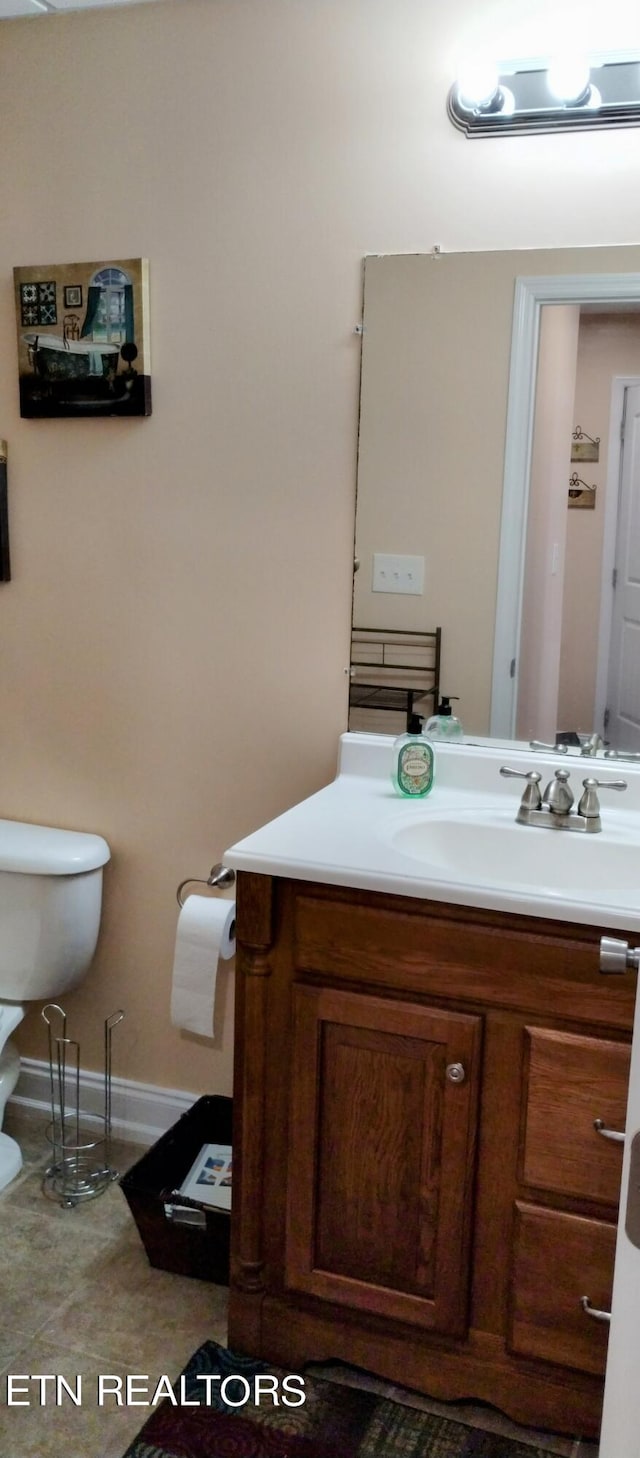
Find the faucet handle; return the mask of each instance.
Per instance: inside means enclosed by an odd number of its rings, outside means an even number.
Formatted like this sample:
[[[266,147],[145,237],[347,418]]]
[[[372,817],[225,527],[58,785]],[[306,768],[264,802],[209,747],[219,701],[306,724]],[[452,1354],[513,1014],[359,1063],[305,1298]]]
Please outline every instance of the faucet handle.
[[[584,790],[578,805],[578,813],[586,819],[596,818],[600,812],[600,808],[597,790],[603,788],[621,791],[627,789],[627,781],[623,779],[602,781],[592,777],[588,777],[583,780]]]
[[[604,748],[604,742],[598,733],[595,732],[590,735],[579,735],[580,741],[580,753],[582,757],[595,757],[599,749]]]
[[[533,750],[544,751],[562,755],[567,755],[569,751],[568,744],[563,744],[549,743],[537,740],[533,740],[529,742],[529,748]]]
[[[573,804],[574,796],[569,784],[569,770],[562,768],[555,771],[554,779],[548,785],[544,793],[543,798],[552,813],[561,815],[568,814]]]
[[[542,802],[542,798],[540,789],[541,775],[538,771],[533,770],[526,772],[515,770],[507,766],[501,766],[500,771],[500,776],[520,778],[527,780],[527,786],[523,793],[521,804],[521,808],[530,809],[540,809]]]

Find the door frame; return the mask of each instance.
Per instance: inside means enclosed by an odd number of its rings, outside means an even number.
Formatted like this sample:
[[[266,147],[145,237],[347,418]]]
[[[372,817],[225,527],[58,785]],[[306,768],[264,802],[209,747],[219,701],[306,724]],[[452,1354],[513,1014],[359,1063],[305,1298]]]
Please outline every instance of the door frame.
[[[594,728],[603,735],[604,713],[607,706],[610,647],[613,616],[613,573],[616,555],[620,494],[624,449],[621,431],[624,418],[626,392],[628,388],[640,386],[640,375],[614,376],[612,381],[604,517],[599,631],[594,718]]]
[[[502,738],[513,738],[515,734],[519,648],[522,618],[522,597],[526,531],[535,404],[536,376],[541,307],[550,304],[580,304],[592,302],[637,304],[640,299],[640,274],[585,274],[518,277],[515,284],[505,446],[502,513],[499,552],[491,702],[490,735]]]

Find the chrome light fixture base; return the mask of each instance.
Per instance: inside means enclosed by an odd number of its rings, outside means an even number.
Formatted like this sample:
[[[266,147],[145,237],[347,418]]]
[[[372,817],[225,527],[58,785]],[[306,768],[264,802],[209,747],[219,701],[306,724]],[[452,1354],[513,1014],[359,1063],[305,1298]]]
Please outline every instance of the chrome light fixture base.
[[[491,97],[479,104],[464,99],[457,82],[450,90],[447,106],[448,114],[454,126],[470,138],[557,132],[568,130],[640,126],[640,53],[620,59],[599,61],[591,65],[588,84],[578,97],[563,102],[553,96],[548,84],[548,67],[538,62],[513,62],[500,64],[495,92]]]

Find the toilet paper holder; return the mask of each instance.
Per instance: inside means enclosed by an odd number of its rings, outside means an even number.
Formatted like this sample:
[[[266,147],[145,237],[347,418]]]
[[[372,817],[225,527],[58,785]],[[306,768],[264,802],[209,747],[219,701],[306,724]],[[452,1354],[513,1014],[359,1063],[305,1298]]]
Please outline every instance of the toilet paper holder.
[[[194,884],[205,885],[211,888],[222,889],[229,887],[235,883],[235,871],[218,863],[212,866],[208,879],[188,877],[178,885],[176,896],[178,904],[182,909],[184,903],[182,893],[187,885]]]

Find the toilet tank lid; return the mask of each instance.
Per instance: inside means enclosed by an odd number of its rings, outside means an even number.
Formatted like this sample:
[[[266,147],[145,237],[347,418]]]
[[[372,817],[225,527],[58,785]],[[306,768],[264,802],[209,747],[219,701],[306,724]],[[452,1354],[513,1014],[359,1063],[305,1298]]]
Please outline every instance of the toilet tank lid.
[[[63,875],[78,874],[100,868],[110,859],[110,849],[103,837],[91,833],[79,832],[8,820],[0,820],[0,871],[17,872],[35,875]]]

